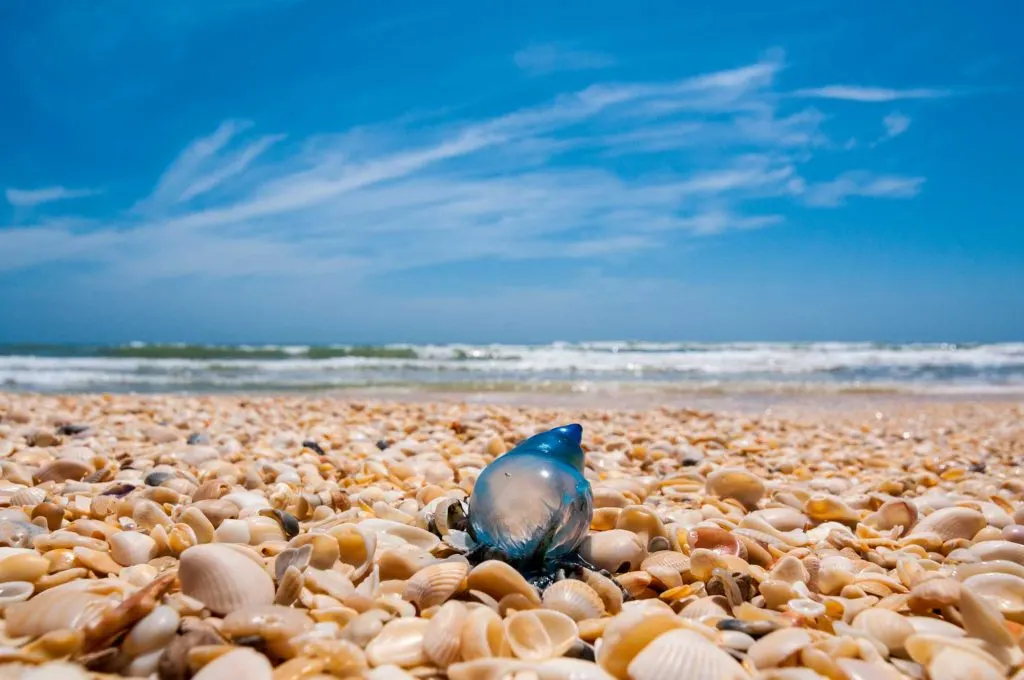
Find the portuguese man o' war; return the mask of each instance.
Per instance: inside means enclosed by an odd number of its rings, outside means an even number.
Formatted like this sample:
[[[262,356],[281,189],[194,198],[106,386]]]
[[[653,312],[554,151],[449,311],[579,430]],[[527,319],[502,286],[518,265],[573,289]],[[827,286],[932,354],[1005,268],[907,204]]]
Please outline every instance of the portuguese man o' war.
[[[580,563],[576,550],[587,535],[593,514],[593,499],[590,485],[584,476],[584,454],[581,447],[582,427],[576,423],[541,433],[527,439],[486,467],[478,477],[469,504],[468,515],[469,529],[478,547],[477,551],[489,556],[496,556],[524,570],[548,570],[563,565],[587,566]]]

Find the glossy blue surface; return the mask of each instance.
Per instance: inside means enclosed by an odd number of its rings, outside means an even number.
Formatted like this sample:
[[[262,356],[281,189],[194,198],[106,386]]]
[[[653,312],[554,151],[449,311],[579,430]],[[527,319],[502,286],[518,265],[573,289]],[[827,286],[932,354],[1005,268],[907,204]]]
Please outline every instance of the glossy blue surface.
[[[537,561],[561,557],[573,552],[587,535],[593,511],[593,503],[590,485],[583,475],[584,455],[581,447],[582,427],[573,423],[528,438],[486,467],[479,476],[469,503],[469,520],[478,543],[497,549],[514,561]]]

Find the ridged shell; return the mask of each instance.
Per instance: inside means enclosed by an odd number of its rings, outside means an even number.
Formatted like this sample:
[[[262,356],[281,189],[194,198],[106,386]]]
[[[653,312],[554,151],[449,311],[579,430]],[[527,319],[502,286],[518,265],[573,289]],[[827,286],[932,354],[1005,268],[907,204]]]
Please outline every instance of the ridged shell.
[[[537,609],[526,611],[518,611],[504,620],[505,635],[511,650],[516,657],[529,661],[537,661],[562,656],[578,638],[578,629],[574,621],[566,615],[556,611],[544,609]]]
[[[984,515],[976,510],[964,507],[950,507],[937,510],[923,518],[914,529],[913,534],[925,534],[931,532],[937,534],[943,542],[959,538],[970,539],[987,525]]]
[[[897,653],[902,653],[905,639],[916,632],[913,625],[903,616],[891,610],[880,608],[869,608],[857,614],[852,623],[853,627],[864,631],[883,644],[890,654]]]
[[[444,603],[453,595],[464,588],[467,575],[470,571],[468,563],[459,561],[446,561],[427,566],[414,574],[406,583],[403,594],[405,599],[415,604],[421,611],[430,607]]]
[[[10,506],[34,506],[46,500],[46,494],[44,490],[33,487],[28,487],[17,490],[10,498]]]
[[[428,663],[424,647],[424,637],[430,625],[430,620],[419,618],[397,618],[386,623],[381,631],[366,647],[366,657],[372,666],[394,665],[404,668],[412,668]]]
[[[725,498],[735,499],[748,508],[753,508],[764,495],[766,490],[764,482],[756,476],[745,470],[737,468],[722,468],[711,473],[706,480],[706,490],[710,494]]]
[[[582,544],[579,551],[581,556],[590,563],[611,573],[636,570],[646,555],[646,544],[635,534],[629,531],[617,529],[589,534]]]
[[[430,620],[430,625],[425,635],[423,644],[426,655],[429,661],[440,668],[446,668],[459,659],[461,643],[461,632],[468,614],[468,609],[464,603],[457,601],[452,601],[444,603]]]
[[[597,663],[614,677],[624,680],[628,677],[627,670],[630,663],[644,648],[656,638],[668,631],[684,627],[685,623],[669,609],[659,611],[639,609],[634,611],[625,611],[613,618],[606,628],[596,655]]]
[[[506,596],[513,594],[520,594],[526,597],[529,602],[536,606],[541,606],[541,600],[537,591],[517,570],[506,563],[495,560],[488,560],[470,570],[467,579],[467,585],[468,589],[481,591],[499,601]]]
[[[183,593],[200,601],[216,614],[227,614],[247,606],[268,605],[274,601],[275,589],[271,577],[252,560],[245,555],[227,546],[215,544],[193,546],[182,553],[178,573]]]
[[[201,668],[199,672],[192,676],[192,680],[222,680],[226,678],[243,678],[247,680],[272,680],[273,674],[272,666],[265,656],[255,651],[244,648],[238,648],[218,657]]]
[[[676,680],[682,678],[689,680],[742,680],[750,677],[740,664],[727,653],[698,633],[687,630],[673,630],[660,635],[635,656],[628,666],[628,680]]]
[[[506,651],[507,645],[501,618],[492,608],[480,606],[469,612],[464,622],[460,637],[460,645],[462,658],[467,661],[509,655]]]
[[[696,621],[701,621],[707,618],[712,618],[714,619],[728,617],[729,613],[720,603],[719,599],[715,597],[702,597],[685,606],[680,614],[681,618]]]
[[[787,628],[774,631],[757,641],[747,652],[747,659],[759,669],[765,669],[779,666],[788,658],[799,651],[804,647],[811,644],[810,634],[802,628]]]
[[[6,608],[4,615],[6,627],[5,634],[10,637],[32,636],[37,637],[56,630],[82,628],[105,610],[116,605],[116,601],[105,596],[85,590],[76,583],[72,582],[45,591],[28,600],[12,604]]]
[[[542,603],[545,608],[560,612],[568,616],[577,622],[582,620],[601,617],[605,612],[605,605],[598,593],[584,582],[573,579],[566,579],[555,583],[545,590],[542,597]]]

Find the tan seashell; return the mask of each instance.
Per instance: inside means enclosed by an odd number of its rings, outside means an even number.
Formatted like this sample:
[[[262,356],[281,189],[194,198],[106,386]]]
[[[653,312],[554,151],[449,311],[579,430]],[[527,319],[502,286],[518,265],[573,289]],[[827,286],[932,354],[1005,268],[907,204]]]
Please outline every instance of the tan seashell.
[[[885,646],[889,654],[896,654],[903,655],[905,638],[916,633],[914,627],[905,617],[890,610],[878,608],[869,608],[857,614],[852,621],[852,626],[868,633]]]
[[[765,669],[781,666],[787,659],[796,654],[804,647],[811,644],[810,634],[803,628],[784,628],[772,632],[760,639],[747,650],[747,658],[757,669]]]
[[[77,547],[73,549],[73,553],[78,561],[93,572],[100,575],[118,574],[122,567],[106,552],[98,551],[83,547]]]
[[[549,659],[532,667],[539,680],[615,680],[604,669],[592,662],[573,658],[559,658],[557,659]]]
[[[33,595],[34,588],[32,583],[19,581],[11,581],[0,584],[0,614],[8,606],[16,603],[23,602]]]
[[[905,680],[905,676],[892,665],[879,661],[872,662],[853,658],[837,658],[835,663],[839,670],[847,680]],[[815,673],[814,679],[822,677]]]
[[[199,672],[192,676],[192,680],[222,680],[226,678],[245,678],[245,680],[273,680],[273,671],[270,663],[262,654],[246,648],[237,648],[214,659],[202,667]]]
[[[316,569],[330,569],[338,562],[340,553],[337,539],[325,533],[307,533],[295,537],[288,544],[290,548],[301,548],[307,545],[313,546],[309,559],[309,565]]]
[[[627,593],[634,599],[645,599],[648,597],[656,597],[657,594],[650,587],[654,581],[653,575],[645,571],[636,571],[616,576],[616,580]]]
[[[111,557],[119,564],[126,567],[145,563],[153,559],[157,552],[156,542],[149,536],[139,532],[127,531],[114,534],[108,539]]]
[[[593,489],[594,508],[623,508],[631,503],[622,492],[618,490],[601,486],[595,486]]]
[[[429,620],[418,618],[400,618],[387,622],[381,631],[366,647],[366,656],[371,666],[394,665],[404,668],[411,668],[428,663],[424,647],[424,638],[430,624]]]
[[[337,539],[339,550],[339,561],[351,569],[350,577],[354,579],[362,578],[373,566],[373,559],[377,544],[376,534],[371,531],[365,530],[354,524],[343,524],[330,529],[327,533]]]
[[[460,663],[454,664],[448,668],[448,680],[515,680],[517,673],[529,669],[530,665],[520,660],[505,658],[480,658]]]
[[[430,662],[443,669],[456,662],[459,658],[462,630],[468,615],[468,609],[464,603],[457,601],[449,601],[444,604],[430,620],[430,625],[424,636],[423,647],[426,655]]]
[[[671,630],[684,627],[684,622],[669,609],[654,611],[642,610],[624,612],[614,617],[607,625],[596,655],[597,663],[615,678],[626,680],[629,664],[648,644],[661,635]]]
[[[737,468],[721,468],[711,473],[706,480],[706,489],[708,493],[723,498],[731,498],[738,501],[749,509],[756,507],[757,503],[765,495],[766,487],[762,480],[748,471]]]
[[[799,559],[791,555],[786,555],[779,560],[768,573],[771,579],[778,580],[792,584],[799,582],[807,584],[810,580],[810,575],[804,563]]]
[[[590,563],[611,573],[636,570],[646,555],[646,544],[637,535],[625,530],[616,529],[590,534],[582,543],[579,550],[580,555]]]
[[[235,610],[226,616],[220,628],[221,633],[231,639],[236,639],[257,636],[263,640],[268,650],[279,657],[289,658],[298,653],[293,640],[313,629],[314,622],[302,610],[281,605],[259,605],[245,607]]]
[[[506,563],[495,560],[488,560],[471,569],[467,577],[467,588],[480,591],[489,595],[499,601],[507,595],[520,594],[524,596],[535,606],[541,606],[541,599],[535,588],[515,569]]]
[[[274,600],[275,605],[289,606],[298,600],[304,584],[304,575],[296,566],[289,566],[285,571],[281,579],[279,579],[275,593]]]
[[[970,539],[987,525],[984,515],[976,510],[970,508],[953,506],[936,510],[919,521],[911,535],[934,533],[944,542],[959,538]]]
[[[605,605],[598,593],[583,581],[572,579],[566,579],[550,585],[544,592],[542,598],[542,603],[545,608],[560,612],[578,622],[587,619],[599,618],[605,614]]]
[[[973,575],[964,580],[963,586],[996,605],[1005,618],[1018,623],[1024,623],[1024,579],[1014,575],[1004,573],[994,572]]]
[[[481,606],[469,612],[464,622],[460,636],[460,646],[462,658],[467,661],[492,657],[508,656],[505,634],[501,619],[497,612],[488,607]]]
[[[46,500],[46,492],[42,489],[34,487],[28,487],[17,490],[10,498],[10,506],[36,506]]]
[[[801,512],[793,508],[785,507],[775,507],[762,509],[748,514],[740,521],[739,526],[746,528],[757,528],[749,525],[752,520],[761,520],[781,532],[806,529],[809,524],[809,518]]]
[[[968,653],[974,656],[973,662],[977,666],[987,665],[1001,674],[997,677],[1004,677],[1007,669],[1003,664],[980,647],[973,644],[966,638],[957,638],[942,636],[928,635],[917,633],[907,638],[904,644],[909,656],[916,662],[927,668],[931,667],[934,659],[944,650],[953,649]]]
[[[721,554],[725,554],[744,557],[746,552],[743,545],[737,537],[730,532],[718,526],[699,526],[690,530],[687,534],[687,544],[691,551],[695,549],[704,549]]]
[[[942,636],[960,638],[966,635],[965,631],[961,628],[944,620],[928,616],[907,616],[907,620],[913,627],[916,633],[934,636]]]
[[[103,611],[116,605],[116,601],[108,599],[105,595],[86,591],[77,583],[73,581],[52,588],[35,596],[29,600],[15,603],[6,607],[4,614],[5,624],[5,634],[10,637],[32,636],[38,637],[55,630],[80,628],[84,629],[88,624],[97,620]]]
[[[954,605],[959,601],[961,588],[960,583],[953,579],[947,578],[932,578],[918,583],[911,589],[907,603],[909,608],[916,613],[924,613],[933,609]]]
[[[615,528],[632,532],[639,538],[645,547],[653,537],[667,537],[668,534],[661,519],[652,508],[641,505],[631,505],[622,509],[617,518]]]
[[[0,583],[15,581],[34,582],[49,572],[50,563],[46,558],[33,552],[15,554],[0,560]]]
[[[962,585],[960,593],[960,599],[957,606],[963,628],[969,636],[984,640],[991,645],[998,647],[1016,647],[1016,642],[1005,626],[1004,618],[996,603],[978,594],[970,586]]]
[[[516,657],[530,661],[538,661],[563,655],[577,639],[578,629],[574,621],[563,613],[545,609],[537,609],[528,611],[520,611],[513,614],[504,621],[505,635],[511,650]]]
[[[628,676],[630,680],[673,680],[684,677],[690,680],[734,680],[749,679],[749,675],[737,661],[724,651],[701,635],[689,630],[673,630],[664,633],[643,648],[628,665]]]
[[[404,543],[411,544],[428,551],[436,547],[441,541],[438,537],[426,530],[411,525],[384,519],[367,519],[358,523],[358,527],[363,531],[376,533],[379,541],[381,536],[390,537]]]
[[[49,481],[58,482],[64,482],[68,480],[80,481],[95,470],[93,466],[84,461],[71,458],[64,458],[53,461],[44,466],[33,475],[33,480],[36,485]]]
[[[593,589],[601,599],[607,612],[612,615],[618,614],[622,609],[624,597],[621,590],[613,580],[601,574],[589,570],[585,570],[583,579],[585,583]]]
[[[284,550],[274,558],[274,575],[275,581],[280,581],[290,567],[294,567],[301,572],[309,566],[310,558],[312,554],[312,546],[304,546],[300,548],[289,548]]]
[[[1005,677],[1004,673],[984,663],[979,663],[976,655],[957,648],[940,649],[927,665],[928,677],[932,680],[997,680]]]
[[[162,650],[173,638],[178,628],[181,618],[178,612],[170,606],[160,605],[148,614],[132,628],[121,644],[121,650],[129,656],[136,657],[158,650]]]
[[[459,561],[447,561],[430,565],[415,573],[406,583],[403,593],[403,597],[413,603],[421,610],[443,603],[466,586],[466,578],[470,570],[468,563]]]
[[[340,601],[344,601],[355,592],[355,587],[347,576],[337,571],[329,570],[321,570],[309,568],[304,571],[304,580],[305,586],[314,592],[325,594]]]
[[[181,515],[181,521],[192,529],[196,542],[201,544],[210,543],[215,540],[215,533],[216,529],[210,519],[198,509],[193,506],[185,509]]]
[[[981,561],[990,561],[1003,560],[1015,563],[1019,565],[1024,565],[1024,545],[1006,540],[988,540],[990,541],[977,542],[968,549],[969,553]]]
[[[892,499],[884,503],[873,513],[864,519],[865,524],[885,531],[890,530],[898,526],[903,528],[900,535],[906,535],[914,528],[917,523],[919,516],[918,508],[914,503],[901,499]]]
[[[270,576],[245,555],[224,545],[208,544],[191,547],[181,554],[178,574],[182,592],[201,601],[215,613],[224,614],[249,606],[272,604],[274,597],[274,585]]]
[[[157,526],[161,526],[168,530],[173,523],[164,511],[162,507],[154,501],[146,499],[137,499],[135,503],[132,514],[134,521],[141,527],[147,530],[151,530]]]
[[[728,617],[729,613],[723,605],[724,600],[717,596],[711,596],[698,598],[683,608],[680,617],[684,619],[696,621],[702,621],[706,619],[711,619],[716,620]]]
[[[823,494],[817,494],[812,496],[805,502],[803,510],[806,515],[816,522],[826,522],[831,521],[849,524],[857,523],[861,514],[841,499],[831,495]]]

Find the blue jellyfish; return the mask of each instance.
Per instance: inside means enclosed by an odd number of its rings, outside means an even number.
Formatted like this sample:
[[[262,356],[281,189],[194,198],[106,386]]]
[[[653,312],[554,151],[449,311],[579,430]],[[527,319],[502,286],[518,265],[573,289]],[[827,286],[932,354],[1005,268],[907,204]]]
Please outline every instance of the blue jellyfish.
[[[469,501],[468,518],[470,532],[478,545],[474,555],[501,558],[525,572],[543,573],[562,566],[586,567],[575,552],[587,534],[593,513],[593,500],[590,485],[584,476],[584,454],[581,446],[582,426],[571,424],[541,433],[527,439],[486,467],[479,476]]]

